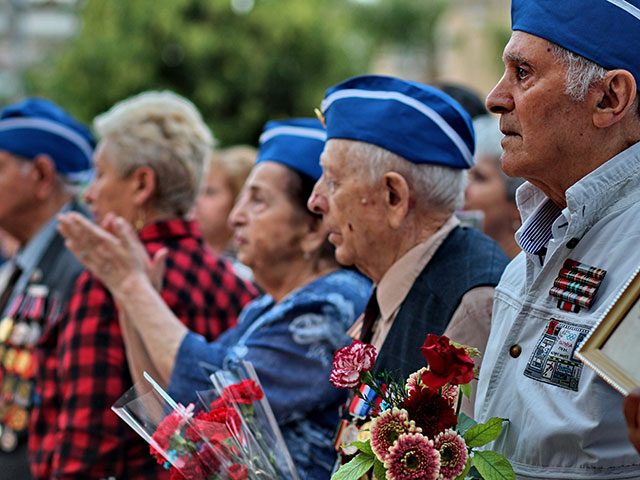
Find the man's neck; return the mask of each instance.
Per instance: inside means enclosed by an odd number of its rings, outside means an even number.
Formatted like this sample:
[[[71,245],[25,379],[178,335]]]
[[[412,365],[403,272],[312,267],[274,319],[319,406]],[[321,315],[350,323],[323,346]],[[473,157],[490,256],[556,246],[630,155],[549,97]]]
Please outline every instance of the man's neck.
[[[443,213],[438,215],[428,214],[421,216],[415,215],[414,218],[418,221],[407,223],[402,231],[398,231],[393,235],[392,240],[393,245],[387,245],[386,248],[381,248],[380,255],[377,255],[378,262],[368,268],[358,265],[357,267],[376,284],[380,281],[386,272],[401,258],[412,249],[430,238],[451,218],[452,213]]]
[[[18,218],[10,225],[4,229],[19,241],[20,246],[27,244],[54,215],[67,203],[72,200],[72,196],[61,194],[42,202],[34,205],[26,212]]]

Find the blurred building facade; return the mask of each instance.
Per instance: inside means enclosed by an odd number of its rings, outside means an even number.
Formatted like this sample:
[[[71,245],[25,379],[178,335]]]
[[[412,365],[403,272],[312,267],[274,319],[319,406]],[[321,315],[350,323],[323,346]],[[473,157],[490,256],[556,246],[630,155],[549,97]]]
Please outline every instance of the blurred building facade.
[[[26,68],[37,64],[51,55],[79,30],[78,11],[82,0],[0,0],[0,103],[21,97],[25,90],[23,74]]]

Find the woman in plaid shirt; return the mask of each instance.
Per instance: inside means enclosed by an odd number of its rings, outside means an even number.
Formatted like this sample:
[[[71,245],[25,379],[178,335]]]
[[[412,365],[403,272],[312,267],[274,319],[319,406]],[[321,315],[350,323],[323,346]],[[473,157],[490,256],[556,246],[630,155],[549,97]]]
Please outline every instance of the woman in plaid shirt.
[[[239,312],[256,294],[254,287],[239,279],[228,262],[218,258],[207,248],[195,223],[184,219],[193,203],[213,139],[194,106],[188,101],[169,92],[148,92],[120,103],[95,121],[96,130],[102,138],[94,158],[96,175],[85,196],[97,222],[104,222],[113,212],[134,224],[141,243],[140,250],[152,256],[161,249],[166,252],[166,266],[159,295],[176,317],[178,323],[212,341],[236,323]],[[141,373],[134,361],[127,363],[125,343],[127,331],[119,323],[116,303],[103,284],[88,271],[79,277],[66,314],[43,332],[38,357],[37,399],[30,427],[29,445],[32,472],[37,479],[162,479],[170,477],[149,455],[146,443],[118,419],[109,407],[132,385],[132,379]],[[99,255],[108,254],[96,245],[93,251]]]
[[[329,383],[333,352],[347,342],[346,330],[363,310],[370,293],[370,281],[354,271],[341,269],[335,260],[322,219],[306,210],[306,202],[314,183],[321,175],[319,157],[324,145],[324,130],[320,122],[308,118],[268,123],[262,136],[258,159],[230,216],[234,228],[239,260],[252,268],[256,281],[266,293],[248,305],[241,314],[238,326],[226,332],[215,342],[208,342],[201,336],[187,330],[158,299],[145,271],[145,265],[135,254],[137,246],[130,229],[121,219],[113,222],[110,235],[76,216],[68,216],[61,221],[72,250],[80,255],[95,241],[119,263],[116,268],[96,254],[85,257],[86,265],[100,275],[123,307],[132,332],[139,334],[144,348],[136,348],[136,358],[146,362],[145,368],[155,368],[163,381],[168,382],[169,394],[184,404],[195,400],[195,391],[211,388],[199,365],[203,361],[221,369],[240,360],[250,361],[255,367],[301,477],[307,479],[327,479],[336,457],[331,439],[338,415],[338,406],[345,400],[342,393]]]

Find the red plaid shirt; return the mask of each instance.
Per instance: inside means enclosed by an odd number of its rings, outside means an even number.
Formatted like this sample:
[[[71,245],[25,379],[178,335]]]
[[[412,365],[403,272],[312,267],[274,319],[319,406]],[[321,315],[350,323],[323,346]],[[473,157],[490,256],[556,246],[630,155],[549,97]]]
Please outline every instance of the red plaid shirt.
[[[148,445],[109,408],[132,384],[116,309],[111,296],[101,283],[86,271],[78,279],[65,316],[48,331],[44,331],[38,350],[37,402],[31,419],[29,439],[32,472],[37,479],[97,479],[113,477],[117,479],[169,479],[168,471],[161,468],[150,455]],[[163,287],[161,294],[167,304],[189,329],[202,335],[210,341],[235,324],[239,312],[256,294],[254,287],[235,276],[229,263],[214,256],[204,245],[196,225],[182,220],[170,220],[145,227],[139,235],[151,256],[164,246],[169,249]]]

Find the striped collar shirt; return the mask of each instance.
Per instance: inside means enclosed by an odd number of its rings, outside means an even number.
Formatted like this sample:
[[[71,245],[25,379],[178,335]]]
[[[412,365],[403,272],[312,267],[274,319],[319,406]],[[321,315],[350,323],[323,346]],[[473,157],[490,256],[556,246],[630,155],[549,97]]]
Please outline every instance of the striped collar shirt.
[[[552,227],[554,222],[562,214],[562,209],[548,199],[541,204],[525,222],[520,231],[518,242],[521,248],[526,252],[532,254],[537,254],[543,248],[544,248],[552,237]]]

